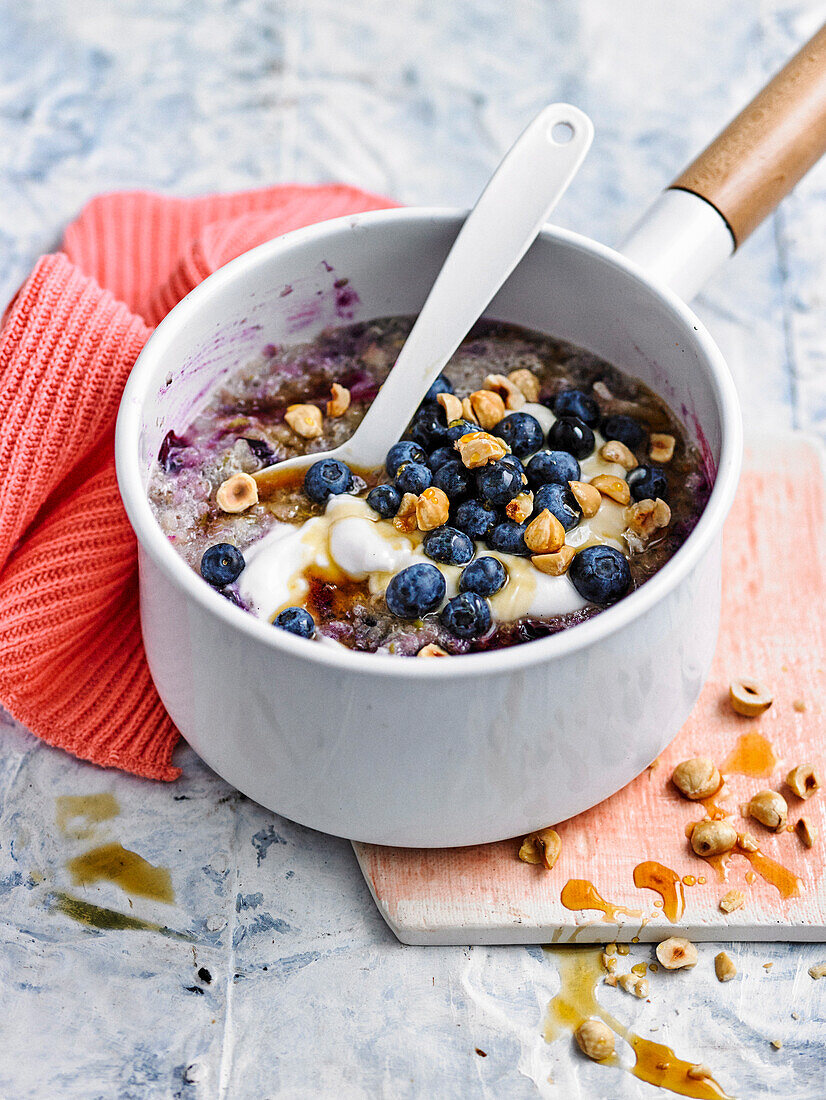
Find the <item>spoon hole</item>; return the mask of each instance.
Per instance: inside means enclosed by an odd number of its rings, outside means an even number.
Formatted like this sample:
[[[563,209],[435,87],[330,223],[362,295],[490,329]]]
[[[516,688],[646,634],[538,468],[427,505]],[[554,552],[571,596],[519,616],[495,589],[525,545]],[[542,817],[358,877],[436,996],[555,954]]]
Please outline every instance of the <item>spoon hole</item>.
[[[551,138],[556,144],[563,145],[567,144],[574,138],[574,129],[571,123],[565,121],[561,121],[554,124],[551,130]]]

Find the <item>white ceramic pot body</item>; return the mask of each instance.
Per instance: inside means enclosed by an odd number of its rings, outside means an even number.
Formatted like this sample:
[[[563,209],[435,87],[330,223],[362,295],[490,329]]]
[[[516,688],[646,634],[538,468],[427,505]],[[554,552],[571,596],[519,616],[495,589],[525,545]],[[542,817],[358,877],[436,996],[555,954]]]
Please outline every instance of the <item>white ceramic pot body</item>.
[[[312,827],[358,840],[405,846],[451,846],[494,841],[565,819],[613,793],[647,766],[677,733],[698,696],[713,656],[719,619],[721,529],[735,492],[741,453],[741,427],[735,391],[722,356],[697,318],[676,296],[623,256],[584,237],[547,227],[486,313],[582,345],[655,388],[684,420],[716,473],[714,491],[698,526],[674,558],[638,591],[586,623],[556,636],[501,651],[430,662],[357,653],[292,637],[238,609],[210,589],[177,555],[154,520],[145,492],[149,471],[166,432],[183,430],[218,380],[268,345],[310,340],[324,325],[418,311],[461,224],[462,212],[408,209],[358,215],[291,233],[239,257],[205,281],[169,314],[145,347],[128,382],[118,422],[116,448],[120,489],[139,542],[142,627],[149,665],[162,700],[184,737],[214,770],[263,806]]]

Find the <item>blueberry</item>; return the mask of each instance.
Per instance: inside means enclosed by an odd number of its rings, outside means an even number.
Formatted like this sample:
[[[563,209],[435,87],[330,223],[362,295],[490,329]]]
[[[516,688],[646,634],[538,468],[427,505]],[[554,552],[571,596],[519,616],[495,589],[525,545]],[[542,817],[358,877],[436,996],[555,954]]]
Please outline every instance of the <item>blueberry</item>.
[[[423,548],[426,555],[435,561],[450,565],[462,565],[470,561],[474,555],[475,549],[473,542],[465,533],[452,526],[444,525],[426,533],[423,542]]]
[[[245,567],[245,561],[241,552],[233,545],[226,543],[219,543],[208,548],[204,553],[200,562],[200,571],[203,578],[213,587],[220,588],[236,580]]]
[[[407,493],[419,494],[431,484],[432,478],[431,470],[424,463],[414,462],[405,462],[398,469],[395,479],[395,485],[402,494]]]
[[[530,551],[524,541],[524,535],[527,524],[519,524],[509,519],[496,525],[487,537],[487,542],[490,548],[499,552],[523,556],[529,555]]]
[[[466,434],[480,430],[478,425],[462,418],[450,422],[444,433],[445,437],[453,443]]]
[[[518,472],[521,476],[525,471],[525,467],[519,458],[513,454],[506,454],[498,461],[509,468]]]
[[[385,594],[387,606],[391,613],[402,619],[411,620],[420,618],[436,609],[443,600],[446,589],[445,579],[437,567],[424,563],[420,563],[403,569],[391,579]]]
[[[273,621],[273,625],[277,627],[300,637],[308,639],[312,638],[315,632],[315,623],[311,615],[304,609],[300,607],[290,607],[279,613]]]
[[[556,420],[549,430],[548,435],[548,445],[550,449],[566,451],[578,459],[583,459],[587,457],[593,452],[595,445],[595,439],[594,434],[590,427],[577,417],[563,417]]]
[[[353,481],[351,470],[343,463],[334,459],[324,459],[313,464],[307,471],[304,481],[304,491],[310,499],[318,503],[325,503],[331,495],[338,495],[346,492],[352,487]]]
[[[627,474],[626,479],[630,489],[631,495],[635,501],[660,498],[667,499],[668,491],[668,483],[665,473],[661,468],[654,466],[639,466]]]
[[[587,547],[576,554],[569,568],[568,574],[580,595],[591,603],[604,605],[614,602],[625,594],[631,584],[631,572],[626,558],[615,548],[601,545]]]
[[[534,515],[538,515],[542,510],[547,509],[557,518],[567,532],[576,527],[582,517],[582,509],[568,486],[556,483],[549,483],[538,490],[534,496]]]
[[[476,476],[476,483],[479,494],[482,499],[498,506],[504,506],[523,490],[522,474],[503,460],[486,464],[478,470]]]
[[[446,435],[446,427],[443,410],[437,405],[425,405],[418,411],[407,433],[414,442],[419,444],[426,452],[443,443]]]
[[[393,485],[383,484],[370,490],[366,499],[369,506],[382,517],[386,519],[396,515],[401,501],[401,494]]]
[[[522,412],[514,412],[503,418],[492,430],[492,434],[504,440],[510,447],[512,452],[518,457],[524,457],[538,450],[543,444],[543,430],[538,420],[530,414]]]
[[[509,578],[504,566],[498,559],[488,556],[483,556],[470,563],[462,572],[459,584],[459,591],[471,591],[483,596],[491,596],[503,588]]]
[[[635,419],[626,415],[617,414],[606,417],[602,425],[602,432],[606,440],[616,440],[623,443],[632,450],[638,448],[645,441],[647,433],[644,427]]]
[[[572,454],[566,451],[558,450],[544,450],[536,453],[527,464],[526,471],[530,487],[535,490],[547,484],[554,483],[566,485],[570,481],[578,481],[581,477],[581,472],[579,464]]]
[[[473,539],[484,539],[495,525],[498,518],[497,513],[493,506],[476,499],[472,499],[463,502],[456,509],[454,521],[455,526]]]
[[[426,460],[431,470],[435,471],[448,462],[456,458],[457,453],[452,444],[437,447]]]
[[[400,466],[406,462],[425,463],[426,459],[425,451],[417,443],[409,441],[402,441],[393,445],[387,453],[385,464],[386,472],[391,478],[395,477]]]
[[[451,502],[457,502],[470,495],[472,483],[470,472],[457,460],[451,460],[440,467],[433,473],[432,484],[443,491]]]
[[[577,417],[592,429],[598,425],[600,418],[599,408],[595,398],[577,389],[564,390],[555,397],[553,404],[553,412],[557,418],[568,417]]]
[[[448,393],[452,394],[454,390],[453,386],[447,378],[441,373],[431,385],[423,399],[423,403],[428,402],[436,402],[437,398],[440,393]]]
[[[490,609],[485,599],[471,591],[466,591],[450,599],[440,615],[441,624],[453,634],[461,638],[468,639],[480,637],[489,630],[491,623]]]

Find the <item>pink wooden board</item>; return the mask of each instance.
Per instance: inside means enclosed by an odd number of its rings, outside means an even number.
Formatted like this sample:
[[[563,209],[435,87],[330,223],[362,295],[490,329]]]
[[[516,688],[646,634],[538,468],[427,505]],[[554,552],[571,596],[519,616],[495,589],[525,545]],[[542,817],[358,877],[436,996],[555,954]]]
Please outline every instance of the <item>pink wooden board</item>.
[[[826,940],[826,789],[804,804],[783,786],[783,777],[797,763],[826,764],[824,617],[826,613],[823,468],[818,443],[797,433],[750,440],[739,494],[725,530],[722,627],[712,672],[690,719],[656,763],[620,792],[592,809],[558,825],[563,851],[551,872],[518,861],[518,840],[462,849],[403,849],[355,843],[356,855],[378,907],[396,935],[405,943],[467,944],[531,942],[583,943],[633,939],[658,940],[678,929],[697,940]],[[762,851],[801,879],[800,896],[783,900],[776,888],[758,876],[750,885],[745,876],[753,869],[742,855],[732,856],[723,882],[714,868],[691,852],[684,826],[705,816],[703,806],[683,800],[669,782],[675,763],[695,755],[710,755],[721,767],[743,734],[760,733],[770,744],[778,761],[766,779],[728,773],[723,793],[714,800],[731,815],[735,828],[750,830],[759,840]],[[739,816],[739,805],[756,791],[770,786],[788,797],[790,823],[804,812],[820,831],[819,841],[807,851],[792,831],[776,835]],[[705,876],[706,883],[685,887],[685,914],[673,925],[654,904],[658,894],[634,886],[633,868],[643,860],[655,860],[682,876]],[[754,676],[772,687],[775,702],[758,720],[739,717],[728,705],[728,683],[735,675]],[[590,880],[605,900],[641,912],[642,916],[605,921],[598,909],[571,911],[560,903],[561,890],[569,879]],[[719,899],[733,886],[745,891],[746,906],[726,916],[719,909]]]

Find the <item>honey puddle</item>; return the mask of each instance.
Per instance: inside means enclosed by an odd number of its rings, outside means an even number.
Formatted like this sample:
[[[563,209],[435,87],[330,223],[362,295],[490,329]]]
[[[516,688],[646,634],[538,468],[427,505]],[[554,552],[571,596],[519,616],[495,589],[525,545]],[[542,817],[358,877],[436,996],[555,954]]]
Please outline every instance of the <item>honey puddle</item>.
[[[629,909],[623,906],[613,904],[603,899],[592,883],[587,880],[570,879],[563,888],[560,897],[562,905],[569,910],[600,910],[603,914],[603,920],[607,922],[614,922],[619,914],[625,915],[632,918],[642,918],[642,911]]]
[[[115,796],[108,792],[81,796],[60,796],[56,798],[56,823],[61,832],[77,839],[87,839],[94,831],[95,825],[103,821],[112,819],[120,814],[120,808]]]
[[[634,867],[633,880],[636,888],[653,890],[662,898],[663,912],[670,922],[675,923],[682,917],[685,907],[685,898],[683,882],[676,872],[656,861],[646,861]]]
[[[63,892],[56,892],[50,896],[49,905],[51,909],[62,913],[71,919],[90,928],[103,931],[120,930],[148,931],[161,934],[168,938],[192,943],[195,937],[185,933],[178,932],[162,925],[120,913],[113,910],[88,903]]]
[[[722,774],[739,774],[754,778],[764,778],[770,776],[778,762],[771,745],[765,737],[756,732],[748,732],[739,736],[734,748],[720,768]]]
[[[148,898],[168,904],[174,903],[175,897],[170,873],[166,868],[154,866],[139,855],[116,843],[110,843],[92,849],[88,852],[69,860],[66,865],[76,885],[85,886],[101,881],[112,882],[129,894]]]
[[[560,990],[548,1005],[543,1037],[551,1044],[565,1032],[573,1032],[586,1018],[597,1016],[630,1045],[635,1055],[635,1064],[628,1072],[643,1081],[696,1100],[732,1100],[712,1077],[690,1078],[687,1072],[697,1064],[679,1058],[668,1046],[644,1039],[632,1032],[602,1008],[596,998],[596,987],[604,972],[601,965],[601,949],[578,948],[570,950],[545,948],[557,962],[561,985]],[[598,1064],[607,1066],[620,1066],[619,1058],[615,1055]]]
[[[800,896],[803,884],[801,880],[790,870],[758,851],[754,852],[744,851],[738,848],[734,851],[748,860],[754,869],[766,882],[775,887],[784,899]]]

